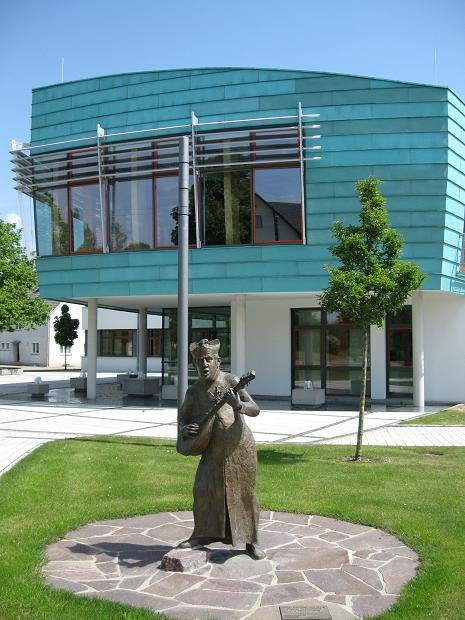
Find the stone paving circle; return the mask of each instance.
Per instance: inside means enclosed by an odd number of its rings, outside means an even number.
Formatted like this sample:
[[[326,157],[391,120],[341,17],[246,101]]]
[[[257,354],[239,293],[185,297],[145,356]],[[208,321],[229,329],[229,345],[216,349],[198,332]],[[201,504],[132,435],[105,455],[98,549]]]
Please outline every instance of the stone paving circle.
[[[78,595],[101,598],[150,609],[176,619],[199,620],[209,618],[220,620],[279,620],[283,617],[343,620],[377,615],[394,603],[405,584],[415,576],[419,561],[417,555],[395,537],[377,529],[324,517],[278,512],[262,512],[260,522],[260,543],[267,555],[265,560],[255,561],[240,549],[233,549],[220,543],[192,550],[184,572],[169,572],[159,569],[163,556],[191,534],[193,526],[192,512],[174,512],[92,523],[68,534],[66,538],[46,548],[48,561],[43,568],[48,585],[71,591]]]

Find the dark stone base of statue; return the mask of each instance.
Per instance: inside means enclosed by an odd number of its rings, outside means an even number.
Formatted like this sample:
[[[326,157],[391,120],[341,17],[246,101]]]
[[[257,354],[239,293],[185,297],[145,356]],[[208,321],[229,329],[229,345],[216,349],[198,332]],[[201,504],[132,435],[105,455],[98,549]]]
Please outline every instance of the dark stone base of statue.
[[[218,542],[238,548],[245,547],[245,551],[255,560],[265,559],[265,555],[258,543],[259,506],[256,494],[256,473],[257,459],[255,442],[251,431],[244,420],[245,416],[257,416],[261,410],[245,389],[248,383],[256,377],[253,371],[240,378],[220,370],[219,340],[203,340],[190,345],[190,351],[200,380],[190,386],[178,414],[178,430],[177,451],[186,456],[201,455],[194,482],[193,495],[194,530],[190,538],[179,545],[179,549],[190,549]]]
[[[209,538],[205,539],[197,538],[191,538],[182,542],[178,545],[178,549],[193,549],[206,546],[215,542],[225,542],[222,540]],[[265,559],[266,555],[264,551],[260,547],[257,543],[246,543],[245,552],[253,559],[258,560]]]

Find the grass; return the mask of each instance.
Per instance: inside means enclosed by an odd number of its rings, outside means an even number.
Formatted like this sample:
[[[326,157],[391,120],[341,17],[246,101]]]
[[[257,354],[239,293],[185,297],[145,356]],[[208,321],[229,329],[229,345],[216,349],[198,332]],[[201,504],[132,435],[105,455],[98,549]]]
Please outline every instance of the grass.
[[[432,414],[423,416],[415,419],[402,422],[403,425],[458,425],[462,426],[465,425],[465,405],[460,405]]]
[[[158,617],[149,611],[74,595],[47,587],[40,571],[46,545],[60,539],[69,531],[96,520],[191,508],[191,490],[197,459],[179,456],[171,442],[131,438],[96,438],[59,441],[45,445],[22,461],[0,479],[0,616],[2,620],[66,620],[145,619]],[[259,446],[258,490],[262,508],[331,516],[378,527],[394,534],[419,553],[422,563],[418,575],[407,587],[396,605],[380,617],[386,620],[416,619],[453,620],[464,618],[465,564],[465,448],[430,449],[422,448],[366,448],[363,463],[350,462],[351,448],[327,446]]]

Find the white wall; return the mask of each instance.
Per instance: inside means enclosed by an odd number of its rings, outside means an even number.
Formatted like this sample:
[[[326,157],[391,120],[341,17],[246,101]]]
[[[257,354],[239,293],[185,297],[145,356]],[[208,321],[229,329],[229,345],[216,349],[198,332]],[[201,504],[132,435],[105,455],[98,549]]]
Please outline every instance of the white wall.
[[[127,312],[102,308],[98,308],[97,329],[137,329],[137,312]],[[147,323],[148,329],[162,328],[162,317],[158,315],[153,315],[147,314]],[[83,307],[83,329],[87,330],[87,307]]]
[[[425,380],[425,400],[431,402],[440,402],[461,403],[465,402],[465,297],[445,292],[432,292],[424,291],[424,338]]]
[[[289,397],[291,393],[291,308],[310,307],[319,307],[318,301],[315,295],[310,295],[305,297],[296,297],[292,299],[250,299],[246,297],[246,370],[256,369],[257,377],[249,387],[250,394],[266,395],[277,397]]]

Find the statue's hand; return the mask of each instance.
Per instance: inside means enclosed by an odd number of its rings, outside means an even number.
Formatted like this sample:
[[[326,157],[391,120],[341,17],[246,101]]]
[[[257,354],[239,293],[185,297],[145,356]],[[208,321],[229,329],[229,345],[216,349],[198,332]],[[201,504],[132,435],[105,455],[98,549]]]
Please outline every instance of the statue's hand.
[[[242,405],[241,401],[238,395],[234,392],[232,388],[230,388],[225,391],[224,397],[227,403],[228,404],[232,407],[234,411],[237,411],[241,409]]]
[[[187,425],[182,428],[182,436],[185,437],[192,437],[196,436],[199,432],[199,425],[196,423],[192,423]]]

